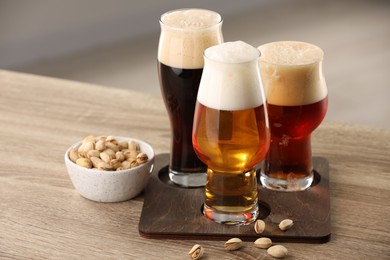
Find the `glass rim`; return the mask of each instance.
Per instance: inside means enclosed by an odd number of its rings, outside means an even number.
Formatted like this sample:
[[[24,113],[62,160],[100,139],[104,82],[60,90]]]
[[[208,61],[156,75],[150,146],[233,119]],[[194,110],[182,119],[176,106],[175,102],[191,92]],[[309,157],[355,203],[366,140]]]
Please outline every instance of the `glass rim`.
[[[317,45],[306,42],[300,41],[278,41],[274,42],[271,42],[263,44],[257,47],[261,54],[263,52],[259,49],[263,46],[278,43],[286,42],[297,43],[302,43],[311,46],[313,46],[318,49],[320,54],[319,58],[311,62],[308,62],[296,64],[279,63],[277,62],[267,61],[263,59],[262,60],[262,55],[260,55],[259,62],[267,64],[277,66],[292,67],[296,67],[312,65],[319,63],[321,63],[324,59],[324,51],[318,46]]]
[[[179,9],[171,10],[164,13],[160,16],[159,20],[160,26],[163,26],[172,30],[183,31],[193,31],[197,32],[198,31],[202,31],[214,28],[219,26],[223,23],[223,19],[221,15],[217,12],[208,9],[200,8],[181,8]],[[219,21],[214,24],[203,27],[197,28],[185,28],[169,25],[165,24],[163,21],[163,17],[168,15],[174,12],[180,11],[184,11],[187,10],[202,10],[207,11],[213,13],[217,15],[219,19]]]

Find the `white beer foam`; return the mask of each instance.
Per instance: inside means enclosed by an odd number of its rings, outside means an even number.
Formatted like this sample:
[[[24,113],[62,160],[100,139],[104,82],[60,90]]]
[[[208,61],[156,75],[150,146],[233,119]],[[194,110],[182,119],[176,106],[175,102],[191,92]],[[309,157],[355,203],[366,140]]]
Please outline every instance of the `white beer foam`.
[[[239,63],[251,61],[255,59],[259,58],[259,52],[257,49],[246,43],[241,41],[237,41],[235,42],[228,42],[218,46],[214,46],[209,48],[205,51],[205,56],[211,60],[223,63]]]
[[[160,23],[161,27],[160,42],[158,52],[158,60],[164,64],[172,67],[190,69],[196,69],[203,68],[204,64],[203,54],[205,49],[209,47],[223,42],[221,27],[222,22],[221,17],[218,13],[209,10],[201,9],[183,9],[165,13],[167,14],[162,15]]]
[[[199,89],[197,100],[204,105],[211,108],[219,110],[240,110],[258,107],[264,103],[264,95],[261,83],[258,65],[258,59],[260,54],[258,50],[250,45],[241,41],[229,42],[208,48],[205,52],[205,64]]]
[[[322,67],[323,51],[318,47],[309,43],[290,41],[283,41],[279,42],[274,42],[262,45],[257,48],[261,51],[260,66],[261,74],[267,98],[267,102],[270,104],[284,106],[293,106],[311,104],[319,101],[325,98],[328,94],[326,84],[322,72]]]
[[[180,9],[182,10],[177,10],[169,12],[162,16],[161,20],[165,25],[177,28],[188,29],[198,29],[207,28],[216,24],[221,21],[220,15],[215,12],[209,10],[203,9]]]

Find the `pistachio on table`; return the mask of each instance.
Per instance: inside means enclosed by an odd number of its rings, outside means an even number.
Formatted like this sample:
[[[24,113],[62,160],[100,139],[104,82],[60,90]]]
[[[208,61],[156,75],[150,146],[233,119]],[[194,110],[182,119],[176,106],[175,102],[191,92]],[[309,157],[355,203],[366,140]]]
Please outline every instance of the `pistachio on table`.
[[[288,252],[287,248],[281,245],[276,245],[269,248],[268,247],[267,253],[273,257],[276,258],[283,258],[287,256]]]
[[[204,253],[204,249],[201,245],[197,244],[196,245],[195,244],[189,252],[188,255],[194,260],[200,259],[203,255]]]
[[[108,171],[129,169],[145,163],[149,160],[147,154],[141,152],[139,144],[134,140],[127,141],[125,140],[118,140],[113,136],[100,136],[96,137],[89,135],[84,138],[80,145],[71,149],[68,154],[71,161],[85,168],[95,168],[101,170],[106,170]]]
[[[258,239],[254,242],[255,246],[255,247],[259,248],[266,249],[272,246],[272,240],[270,238],[264,237],[262,237]]]
[[[279,228],[283,231],[285,231],[292,227],[294,223],[291,219],[285,219],[281,221],[279,225]]]
[[[259,234],[263,233],[263,232],[265,229],[265,223],[264,221],[259,219],[260,220],[256,220],[256,222],[254,224],[254,229],[257,234]]]
[[[242,247],[242,240],[238,238],[234,238],[230,239],[226,242],[225,242],[224,246],[226,250],[231,251],[237,250],[238,249]]]

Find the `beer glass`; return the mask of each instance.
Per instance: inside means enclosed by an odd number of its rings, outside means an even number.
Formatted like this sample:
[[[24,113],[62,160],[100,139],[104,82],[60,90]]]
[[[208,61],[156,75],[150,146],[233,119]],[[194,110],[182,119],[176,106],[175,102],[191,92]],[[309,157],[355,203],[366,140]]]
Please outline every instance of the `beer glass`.
[[[260,53],[257,49],[241,41],[226,43],[208,48],[205,52],[205,65],[198,93],[195,112],[193,130],[193,145],[198,156],[208,167],[207,171],[206,196],[203,212],[206,217],[218,223],[233,224],[249,224],[257,218],[258,214],[257,180],[254,166],[263,160],[268,149],[270,137],[263,89],[261,83],[258,65],[258,60]]]
[[[160,19],[161,31],[158,50],[158,72],[161,90],[171,125],[171,147],[169,171],[170,180],[174,183],[184,187],[197,187],[204,186],[206,181],[206,173],[207,167],[200,161],[196,155],[192,145],[192,128],[195,105],[198,89],[204,65],[203,53],[206,48],[221,43],[223,40],[221,29],[222,23],[221,16],[217,13],[212,11],[201,9],[181,9],[168,12],[162,15]]]
[[[288,41],[270,43],[262,45],[258,48],[261,52],[260,69],[267,99],[267,107],[271,132],[271,142],[269,151],[264,162],[260,179],[263,186],[271,189],[285,191],[298,191],[307,189],[313,182],[313,171],[311,145],[311,133],[317,128],[324,118],[327,111],[328,101],[328,93],[322,70],[323,51],[318,47],[309,43]]]

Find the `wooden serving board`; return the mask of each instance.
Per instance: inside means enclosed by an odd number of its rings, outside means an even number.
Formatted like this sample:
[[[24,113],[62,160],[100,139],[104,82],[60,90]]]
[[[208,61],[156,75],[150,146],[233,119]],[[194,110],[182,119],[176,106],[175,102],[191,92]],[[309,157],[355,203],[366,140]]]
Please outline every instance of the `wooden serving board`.
[[[266,236],[277,242],[292,242],[323,243],[330,240],[330,205],[329,182],[329,165],[327,159],[320,157],[313,157],[313,163],[316,171],[314,184],[308,190],[297,192],[281,192],[269,190],[259,185],[259,203],[260,213],[258,218],[264,220],[266,224],[266,230],[260,235],[255,233],[253,224],[248,225],[232,226],[215,223],[203,216],[202,211],[205,196],[203,188],[182,188],[170,182],[168,175],[169,154],[156,155],[154,168],[151,178],[144,192],[144,203],[139,224],[139,233],[144,237],[150,238],[224,240],[234,237],[238,237],[246,241],[253,241],[260,237]],[[279,221],[290,217],[294,222],[294,226],[286,231],[281,231],[278,227]]]

